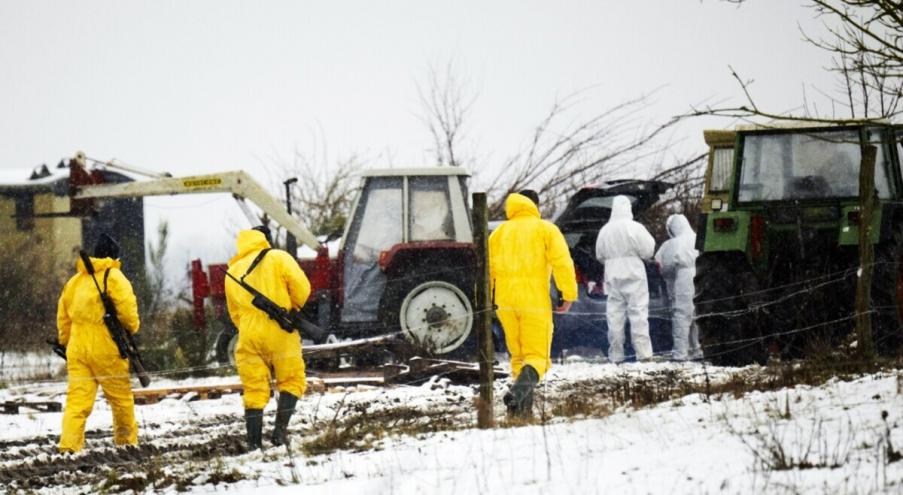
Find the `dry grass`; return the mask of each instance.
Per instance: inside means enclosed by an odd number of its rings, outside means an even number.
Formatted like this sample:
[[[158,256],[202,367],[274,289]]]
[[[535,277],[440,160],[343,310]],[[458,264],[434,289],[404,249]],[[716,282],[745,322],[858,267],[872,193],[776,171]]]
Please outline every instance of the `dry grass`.
[[[404,435],[415,436],[421,434],[462,429],[464,425],[454,419],[454,411],[440,410],[425,411],[405,406],[394,408],[370,412],[366,409],[360,410],[354,415],[348,416],[340,420],[336,419],[324,425],[315,425],[315,429],[323,432],[303,443],[303,450],[308,456],[326,454],[339,450],[349,450],[355,452],[378,449],[380,441],[390,435]]]
[[[829,359],[825,358],[791,363],[776,363],[763,368],[751,368],[739,371],[716,381],[708,378],[701,381],[677,370],[669,370],[643,375],[633,375],[625,373],[609,379],[591,379],[564,384],[556,390],[545,393],[543,411],[547,418],[583,416],[602,417],[621,407],[644,408],[693,394],[703,395],[708,401],[719,400],[723,397],[739,398],[752,391],[766,392],[803,385],[818,386],[832,379],[851,380],[878,370],[899,368],[901,363],[897,360],[862,362],[846,359]]]

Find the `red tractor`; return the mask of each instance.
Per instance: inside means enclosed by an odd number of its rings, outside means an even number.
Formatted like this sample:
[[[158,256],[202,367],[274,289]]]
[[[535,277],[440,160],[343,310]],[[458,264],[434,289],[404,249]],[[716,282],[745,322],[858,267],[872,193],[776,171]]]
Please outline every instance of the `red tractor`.
[[[334,255],[274,198],[243,171],[182,178],[167,177],[119,184],[73,183],[73,204],[84,205],[86,200],[96,198],[222,192],[233,194],[241,203],[246,199],[256,204],[263,212],[316,254],[298,261],[312,283],[312,293],[303,311],[306,317],[340,341],[402,343],[406,349],[425,354],[465,357],[473,350],[473,304],[475,254],[467,198],[467,172],[457,167],[373,170],[362,173],[362,185]],[[211,296],[216,313],[226,324],[218,339],[217,356],[220,361],[231,361],[236,333],[225,312],[223,275],[218,265],[209,265],[206,273],[198,259],[191,264],[196,322],[204,325],[204,299]]]

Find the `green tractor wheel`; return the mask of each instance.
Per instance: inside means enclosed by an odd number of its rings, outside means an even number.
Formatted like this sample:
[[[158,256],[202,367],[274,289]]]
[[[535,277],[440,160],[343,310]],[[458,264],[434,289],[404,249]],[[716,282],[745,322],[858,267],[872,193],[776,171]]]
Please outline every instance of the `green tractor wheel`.
[[[898,224],[895,228],[891,238],[877,245],[875,249],[875,262],[873,274],[872,293],[872,307],[874,311],[872,319],[872,330],[874,337],[875,347],[879,355],[892,356],[898,355],[903,343],[903,225]]]
[[[751,271],[737,271],[743,265],[728,257],[701,255],[697,261],[697,272],[695,280],[696,293],[694,298],[700,339],[705,359],[716,365],[731,366],[739,366],[765,362],[767,357],[763,338],[757,323],[756,313],[750,310],[749,299],[743,295],[757,291],[757,285]]]

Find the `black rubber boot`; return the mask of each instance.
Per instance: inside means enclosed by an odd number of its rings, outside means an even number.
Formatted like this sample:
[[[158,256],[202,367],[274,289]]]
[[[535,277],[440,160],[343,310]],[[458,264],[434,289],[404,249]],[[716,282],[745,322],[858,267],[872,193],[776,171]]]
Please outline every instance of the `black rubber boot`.
[[[248,451],[262,449],[262,439],[263,413],[262,409],[245,409],[245,417],[247,433]]]
[[[528,419],[532,417],[532,409],[534,388],[539,380],[538,372],[531,366],[528,365],[523,367],[517,379],[504,396],[503,400],[507,408],[509,417],[524,419]]]
[[[286,392],[280,392],[277,404],[277,412],[274,430],[271,438],[273,445],[278,446],[286,444],[288,439],[286,437],[288,424],[291,417],[294,412],[298,397]]]

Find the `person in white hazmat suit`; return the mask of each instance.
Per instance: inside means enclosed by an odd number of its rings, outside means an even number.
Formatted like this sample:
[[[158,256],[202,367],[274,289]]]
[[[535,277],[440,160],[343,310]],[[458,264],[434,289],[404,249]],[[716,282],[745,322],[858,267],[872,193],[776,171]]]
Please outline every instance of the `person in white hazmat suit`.
[[[655,247],[654,239],[644,226],[634,220],[630,201],[626,196],[620,195],[613,198],[610,220],[601,228],[596,241],[596,257],[604,266],[604,289],[607,296],[607,316],[609,347],[608,361],[615,363],[624,361],[625,322],[629,318],[632,342],[638,361],[651,360],[652,348],[649,333],[648,315],[649,295],[645,266],[643,260],[652,260]]]
[[[694,321],[695,310],[693,301],[694,291],[695,262],[699,252],[695,249],[696,235],[685,216],[681,214],[672,214],[667,219],[666,226],[670,239],[663,243],[654,257],[660,267],[666,283],[672,307],[672,327],[673,343],[672,358],[676,360],[697,359],[703,357],[698,338],[698,329]]]

